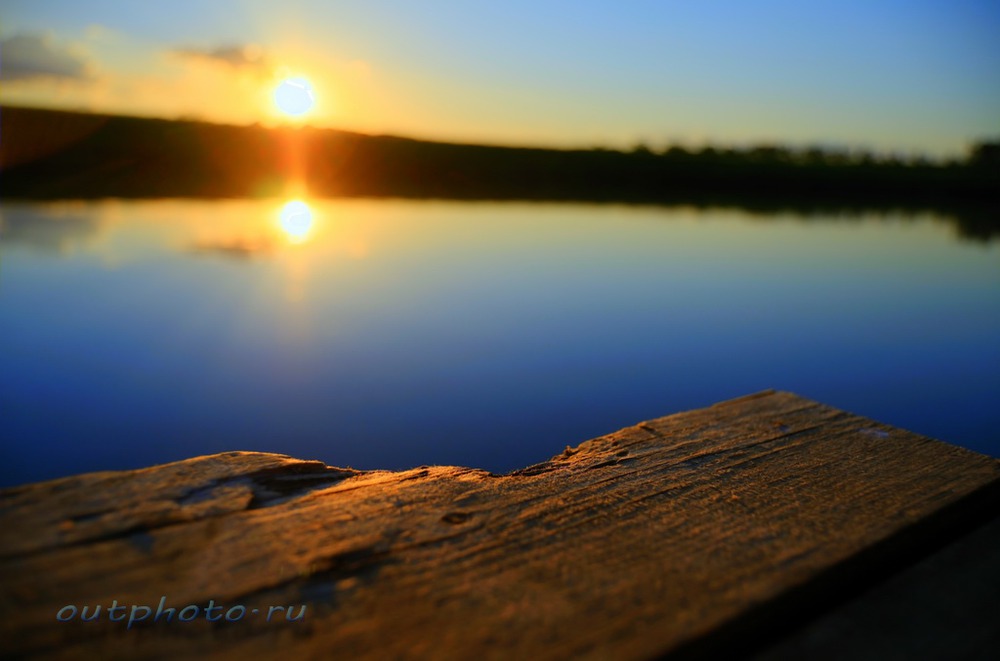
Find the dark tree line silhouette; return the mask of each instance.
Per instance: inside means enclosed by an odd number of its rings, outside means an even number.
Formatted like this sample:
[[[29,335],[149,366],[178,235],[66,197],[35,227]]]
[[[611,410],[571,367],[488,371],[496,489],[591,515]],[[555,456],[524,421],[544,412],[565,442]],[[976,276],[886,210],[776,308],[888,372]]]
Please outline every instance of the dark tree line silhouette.
[[[798,149],[777,145],[762,145],[740,149],[709,146],[696,150],[673,146],[656,152],[641,143],[631,150],[527,148],[431,142],[391,136],[374,136],[328,129],[241,127],[201,122],[101,115],[12,107],[0,109],[0,197],[25,199],[121,197],[251,197],[283,195],[293,186],[321,196],[377,196],[488,199],[562,200],[737,205],[752,209],[939,208],[974,217],[973,233],[994,232],[1000,188],[1000,141],[978,143],[964,162],[934,163],[926,159],[904,159],[813,147]]]

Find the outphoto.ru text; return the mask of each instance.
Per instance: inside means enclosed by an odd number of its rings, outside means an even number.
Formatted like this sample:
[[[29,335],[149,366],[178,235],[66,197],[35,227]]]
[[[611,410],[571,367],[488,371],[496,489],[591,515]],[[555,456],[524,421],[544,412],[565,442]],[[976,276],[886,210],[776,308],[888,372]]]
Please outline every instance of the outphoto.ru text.
[[[202,617],[209,622],[238,622],[244,620],[259,619],[269,623],[302,621],[306,613],[306,605],[292,606],[269,606],[265,608],[251,608],[238,604],[227,607],[209,600],[206,606],[191,604],[181,607],[166,607],[167,598],[162,595],[156,607],[138,604],[120,606],[117,600],[112,600],[111,606],[102,610],[101,604],[79,606],[72,604],[64,606],[56,613],[56,619],[61,622],[89,622],[100,621],[103,615],[111,622],[126,622],[126,628],[130,630],[133,624],[141,622],[190,622]]]

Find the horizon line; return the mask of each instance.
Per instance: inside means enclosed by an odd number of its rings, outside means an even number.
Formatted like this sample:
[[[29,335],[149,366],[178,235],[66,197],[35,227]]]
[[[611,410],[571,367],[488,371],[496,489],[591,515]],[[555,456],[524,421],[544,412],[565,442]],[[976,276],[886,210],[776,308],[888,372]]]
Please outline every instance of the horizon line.
[[[630,148],[590,143],[573,146],[536,143],[503,143],[486,140],[478,141],[416,136],[389,132],[381,133],[367,132],[311,123],[307,121],[281,122],[254,121],[247,123],[237,123],[210,119],[193,115],[170,116],[136,113],[127,113],[79,108],[13,104],[0,101],[0,112],[7,108],[23,110],[183,123],[183,122],[235,128],[257,128],[271,131],[298,130],[327,131],[373,138],[387,138],[439,144],[519,149],[536,149],[550,151],[610,151],[628,154],[643,151],[660,154],[674,148],[680,148],[695,154],[709,149],[743,151],[759,148],[779,148],[794,153],[817,149],[826,154],[866,154],[884,159],[923,160],[935,163],[946,163],[962,157],[967,158],[978,144],[1000,141],[1000,135],[969,138],[961,155],[932,155],[925,150],[880,149],[833,141],[816,141],[802,142],[769,140],[722,142],[707,140],[696,143],[676,141],[664,142],[657,148],[645,140],[636,140]]]

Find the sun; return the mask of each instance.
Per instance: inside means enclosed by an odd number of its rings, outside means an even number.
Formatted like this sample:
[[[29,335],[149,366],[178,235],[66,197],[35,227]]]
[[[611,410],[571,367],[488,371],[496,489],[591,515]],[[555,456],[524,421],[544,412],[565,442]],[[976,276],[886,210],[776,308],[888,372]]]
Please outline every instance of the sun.
[[[274,101],[279,110],[289,116],[298,117],[312,109],[315,103],[315,98],[311,84],[306,79],[297,77],[283,79],[275,89],[273,95]]]

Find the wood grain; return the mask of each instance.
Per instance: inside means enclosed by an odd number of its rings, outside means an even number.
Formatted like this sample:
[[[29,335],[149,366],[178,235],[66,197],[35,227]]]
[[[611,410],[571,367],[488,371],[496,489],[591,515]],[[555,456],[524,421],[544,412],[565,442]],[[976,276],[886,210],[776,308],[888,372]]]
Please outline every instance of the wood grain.
[[[87,474],[0,491],[0,644],[7,656],[41,658],[403,658],[551,658],[642,659],[667,654],[694,656],[740,648],[748,631],[781,631],[783,613],[822,609],[845,585],[860,584],[952,534],[948,522],[996,510],[1000,462],[786,393],[770,391],[646,422],[584,443],[540,464],[502,476],[472,469],[436,466],[397,472],[348,470],[274,454],[230,452],[134,471]],[[163,596],[168,606],[242,605],[261,614],[225,622],[110,622],[105,612],[114,600],[123,605],[157,605]],[[98,622],[55,621],[61,607],[104,606]],[[263,621],[269,606],[308,606],[301,622]]]

